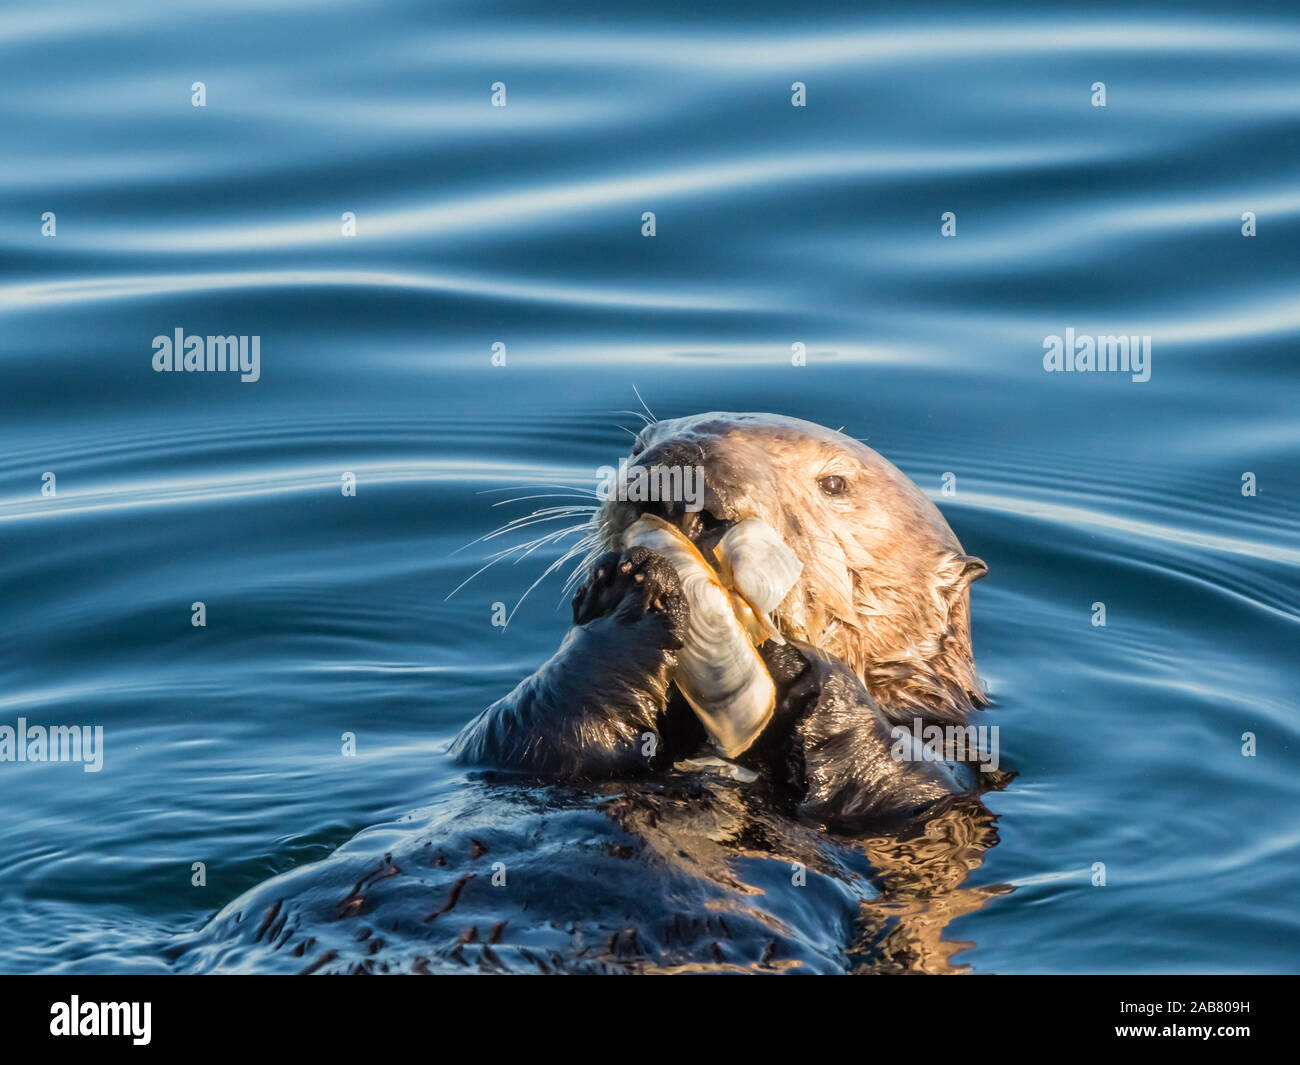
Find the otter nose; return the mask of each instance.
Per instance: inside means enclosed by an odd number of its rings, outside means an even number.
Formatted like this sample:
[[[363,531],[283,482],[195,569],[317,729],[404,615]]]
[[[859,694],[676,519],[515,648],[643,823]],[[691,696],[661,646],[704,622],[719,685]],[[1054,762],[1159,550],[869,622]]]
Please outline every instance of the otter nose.
[[[729,520],[729,511],[713,485],[704,448],[697,442],[681,439],[671,439],[657,444],[630,460],[630,468],[640,467],[653,475],[658,472],[660,484],[688,486],[692,489],[689,497],[679,497],[670,493],[641,501],[641,509],[698,532],[702,522],[711,525]]]
[[[660,443],[637,455],[631,462],[632,468],[639,467],[661,478],[660,483],[683,485],[688,483],[681,477],[685,470],[693,471],[690,476],[698,481],[698,489],[704,489],[703,454],[699,446],[684,440],[669,440]],[[642,509],[676,524],[682,521],[687,511],[687,501],[673,494],[653,493],[651,497],[641,501]],[[663,477],[670,471],[676,471],[678,477]],[[692,509],[698,510],[701,502],[697,500]]]
[[[636,456],[632,461],[632,465],[648,468],[659,467],[704,467],[704,450],[694,442],[674,439],[662,442]]]

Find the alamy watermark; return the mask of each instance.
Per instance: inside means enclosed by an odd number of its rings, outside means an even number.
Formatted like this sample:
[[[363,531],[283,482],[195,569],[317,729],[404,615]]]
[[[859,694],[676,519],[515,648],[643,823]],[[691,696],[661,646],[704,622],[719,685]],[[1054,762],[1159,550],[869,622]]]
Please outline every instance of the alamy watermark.
[[[629,465],[627,458],[621,458],[618,467],[602,466],[597,471],[597,496],[604,501],[657,502],[681,502],[686,511],[697,512],[704,508],[704,469],[699,466],[651,466]]]
[[[133,1045],[148,1045],[151,1040],[151,1003],[81,1001],[78,995],[72,995],[69,1002],[57,1001],[50,1006],[51,1018],[49,1028],[51,1036],[94,1036],[131,1037]]]
[[[99,772],[103,764],[103,726],[28,725],[26,717],[18,717],[16,726],[0,725],[0,762],[82,762],[84,772]]]
[[[943,761],[978,762],[981,772],[995,772],[1000,764],[999,726],[951,725],[926,724],[921,718],[914,718],[911,725],[896,725],[891,730],[891,757],[896,761]]]
[[[160,335],[152,339],[153,352],[152,365],[154,372],[239,372],[241,382],[252,383],[260,380],[260,336],[185,335],[182,327],[176,327],[172,336]]]
[[[1071,327],[1066,329],[1064,337],[1053,334],[1044,338],[1043,368],[1045,372],[1111,372],[1130,373],[1133,382],[1147,382],[1151,377],[1152,336],[1080,335]]]

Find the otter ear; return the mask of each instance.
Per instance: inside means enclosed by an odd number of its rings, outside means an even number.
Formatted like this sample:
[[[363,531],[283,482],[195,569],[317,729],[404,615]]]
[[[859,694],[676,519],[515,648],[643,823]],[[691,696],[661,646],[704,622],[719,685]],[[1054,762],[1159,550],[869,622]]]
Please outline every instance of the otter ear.
[[[956,596],[968,588],[971,583],[985,576],[988,572],[988,565],[978,557],[955,553],[944,557],[939,568],[940,581],[949,596]]]

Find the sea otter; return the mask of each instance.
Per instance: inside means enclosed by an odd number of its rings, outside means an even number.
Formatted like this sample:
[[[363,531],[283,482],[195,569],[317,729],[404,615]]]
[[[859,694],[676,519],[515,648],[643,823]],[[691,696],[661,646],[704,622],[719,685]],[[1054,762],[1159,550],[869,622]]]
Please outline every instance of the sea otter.
[[[503,766],[444,780],[431,791],[425,808],[365,829],[325,858],[250,886],[202,927],[158,946],[184,972],[951,972],[965,944],[947,939],[947,922],[1012,889],[1008,885],[964,883],[997,840],[996,821],[976,793],[1010,779],[938,763],[893,759],[890,723],[960,722],[986,701],[971,658],[967,587],[986,567],[965,554],[937,510],[896,468],[855,440],[810,423],[771,415],[709,414],[648,425],[631,452],[642,465],[699,465],[705,471],[704,509],[609,500],[593,515],[593,553],[574,601],[574,623],[553,659],[465,727],[452,747],[463,762]],[[759,736],[731,762],[698,756],[707,734],[675,683],[688,615],[678,574],[662,554],[624,543],[626,531],[650,509],[706,549],[745,518],[761,518],[803,563],[799,578],[774,613],[781,637],[759,648],[780,695]]]
[[[758,649],[777,687],[775,710],[764,730],[735,760],[770,780],[775,798],[836,829],[851,830],[933,811],[938,803],[979,789],[971,770],[950,760],[926,760],[891,730],[897,724],[961,725],[988,702],[973,665],[968,586],[988,571],[984,561],[966,554],[936,507],[903,473],[860,441],[807,421],[771,414],[715,413],[648,423],[630,450],[632,467],[694,469],[703,476],[702,506],[694,510],[672,499],[641,503],[608,498],[592,519],[605,552],[589,564],[588,578],[573,598],[573,626],[551,660],[467,725],[452,747],[461,762],[495,765],[568,781],[633,776],[666,768],[701,751],[708,737],[674,680],[689,611],[677,572],[662,555],[643,546],[623,547],[629,528],[647,512],[672,523],[708,560],[726,531],[745,519],[759,519],[792,550],[803,567],[771,618],[780,634]]]

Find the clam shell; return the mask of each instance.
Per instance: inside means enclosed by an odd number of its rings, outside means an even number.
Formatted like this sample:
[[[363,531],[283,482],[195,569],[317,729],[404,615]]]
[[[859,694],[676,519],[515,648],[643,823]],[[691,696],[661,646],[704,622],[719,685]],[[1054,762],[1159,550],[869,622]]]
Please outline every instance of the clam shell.
[[[723,576],[741,593],[754,608],[766,614],[775,610],[796,583],[804,566],[797,556],[766,523],[756,518],[739,521],[727,531],[714,550],[721,564]]]
[[[781,603],[800,577],[803,565],[797,556],[766,523],[755,517],[737,522],[724,535],[714,549],[724,581],[742,597],[750,608],[763,636],[784,643],[770,615]]]
[[[715,571],[691,542],[676,527],[652,515],[644,515],[627,530],[624,537],[626,547],[643,546],[664,556],[677,572],[690,609],[688,632],[678,656],[677,685],[707,730],[716,748],[729,758],[746,750],[770,720],[775,704],[775,686],[737,610],[737,605]]]

